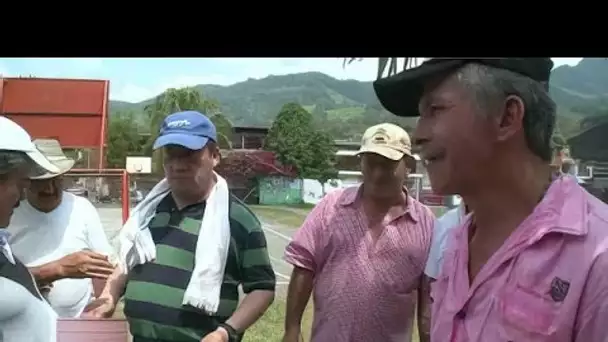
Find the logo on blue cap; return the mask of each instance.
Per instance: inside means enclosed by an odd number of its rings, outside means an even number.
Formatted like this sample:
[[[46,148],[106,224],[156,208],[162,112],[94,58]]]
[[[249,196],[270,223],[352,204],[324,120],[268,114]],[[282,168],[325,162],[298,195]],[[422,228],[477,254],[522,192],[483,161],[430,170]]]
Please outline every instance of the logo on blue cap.
[[[161,126],[158,137],[154,143],[153,148],[156,149],[169,145],[178,145],[193,150],[197,150],[201,149],[207,144],[209,140],[216,142],[217,138],[216,128],[212,121],[206,116],[196,111],[185,111],[168,115],[164,120]]]

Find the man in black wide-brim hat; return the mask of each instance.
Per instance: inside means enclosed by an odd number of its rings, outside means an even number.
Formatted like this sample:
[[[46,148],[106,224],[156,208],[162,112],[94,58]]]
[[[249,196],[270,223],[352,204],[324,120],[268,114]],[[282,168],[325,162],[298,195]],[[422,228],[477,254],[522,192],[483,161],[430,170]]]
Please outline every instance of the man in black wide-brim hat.
[[[548,58],[449,59],[434,58],[417,67],[375,82],[374,87],[380,101],[386,109],[399,116],[420,116],[412,139],[425,163],[434,192],[442,195],[457,194],[462,196],[472,214],[451,232],[439,274],[432,287],[432,341],[566,341],[589,342],[608,341],[605,325],[608,317],[608,207],[590,195],[569,175],[553,176],[551,172],[551,137],[556,118],[556,106],[548,94],[548,81],[553,62]]]

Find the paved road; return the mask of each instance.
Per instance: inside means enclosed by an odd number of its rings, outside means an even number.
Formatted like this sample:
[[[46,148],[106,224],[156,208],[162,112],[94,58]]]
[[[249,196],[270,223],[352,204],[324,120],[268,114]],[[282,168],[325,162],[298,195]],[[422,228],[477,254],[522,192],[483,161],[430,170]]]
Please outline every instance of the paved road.
[[[278,286],[286,286],[290,275],[291,267],[282,260],[284,249],[295,229],[292,227],[285,227],[275,223],[266,222],[262,221],[263,227],[265,229],[269,252],[277,277]],[[116,249],[116,242],[114,238],[119,230],[122,226],[122,210],[116,206],[98,206],[97,209],[100,215],[106,234]]]

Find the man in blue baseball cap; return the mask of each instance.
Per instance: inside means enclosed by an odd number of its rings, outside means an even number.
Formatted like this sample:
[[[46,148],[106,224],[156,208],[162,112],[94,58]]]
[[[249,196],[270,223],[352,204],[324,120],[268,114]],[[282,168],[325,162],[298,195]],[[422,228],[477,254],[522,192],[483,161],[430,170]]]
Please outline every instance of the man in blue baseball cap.
[[[186,111],[168,115],[162,124],[158,137],[153,145],[155,149],[163,148],[163,163],[166,179],[160,182],[132,212],[119,237],[119,270],[111,276],[99,300],[100,306],[92,311],[93,317],[109,317],[123,292],[125,297],[125,312],[134,342],[158,340],[168,341],[217,342],[240,341],[245,330],[261,317],[273,300],[276,281],[267,250],[266,239],[258,219],[243,203],[229,193],[226,181],[213,170],[220,160],[216,129],[210,119],[199,112]],[[239,284],[246,295],[239,305]]]
[[[185,111],[176,113],[169,116],[164,120],[160,129],[160,133],[154,144],[153,148],[156,149],[170,145],[181,146],[191,150],[200,150],[204,148],[209,141],[217,142],[217,134],[215,126],[211,120],[206,116],[196,111]]]
[[[172,191],[180,194],[181,198],[200,199],[199,189],[208,188],[215,184],[212,180],[213,170],[220,162],[220,154],[217,145],[217,132],[214,124],[207,116],[195,111],[185,111],[172,114],[166,117],[161,126],[159,135],[153,145],[154,149],[163,148],[163,163],[166,176]]]

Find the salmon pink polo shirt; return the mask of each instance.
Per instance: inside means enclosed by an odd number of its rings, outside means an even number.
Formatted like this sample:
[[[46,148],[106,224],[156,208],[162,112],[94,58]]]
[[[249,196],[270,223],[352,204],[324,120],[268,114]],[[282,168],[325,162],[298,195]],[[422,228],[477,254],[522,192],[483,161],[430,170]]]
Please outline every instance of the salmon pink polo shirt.
[[[585,191],[572,177],[564,176],[553,181],[545,196],[532,213],[512,234],[482,268],[473,282],[469,285],[468,268],[468,232],[472,217],[468,217],[463,225],[453,230],[439,277],[432,285],[431,295],[433,299],[431,340],[439,342],[608,342],[608,206]]]
[[[311,212],[286,249],[285,260],[293,265],[314,272],[313,298],[314,302],[314,317],[311,342],[407,342],[411,339],[418,288],[430,247],[434,217],[430,209],[408,195],[406,207],[389,211],[383,221],[384,228],[379,238],[373,243],[359,196],[359,186],[328,193]]]

